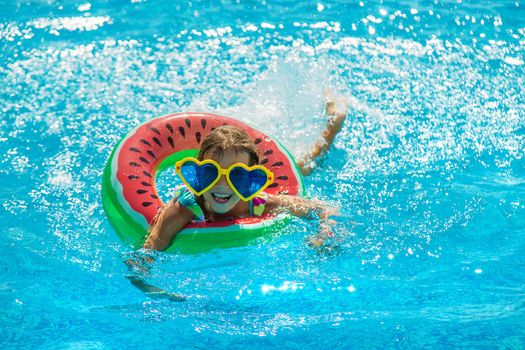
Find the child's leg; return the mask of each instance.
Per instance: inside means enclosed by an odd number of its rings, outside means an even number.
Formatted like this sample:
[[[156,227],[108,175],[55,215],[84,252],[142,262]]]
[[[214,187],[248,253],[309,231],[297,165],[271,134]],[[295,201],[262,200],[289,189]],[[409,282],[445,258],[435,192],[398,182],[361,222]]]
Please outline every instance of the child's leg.
[[[348,100],[343,97],[338,96],[336,97],[327,94],[327,99],[325,112],[328,117],[328,122],[326,128],[322,134],[322,138],[318,140],[314,146],[313,150],[303,156],[297,163],[303,175],[309,175],[315,166],[315,160],[324,154],[330,147],[336,134],[341,130],[343,122],[346,118],[348,110]]]

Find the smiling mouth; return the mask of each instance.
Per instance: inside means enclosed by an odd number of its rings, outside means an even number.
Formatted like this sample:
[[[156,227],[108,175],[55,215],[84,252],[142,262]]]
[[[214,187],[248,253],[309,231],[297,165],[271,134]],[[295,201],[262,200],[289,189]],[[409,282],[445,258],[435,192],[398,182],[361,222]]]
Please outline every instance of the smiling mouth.
[[[213,193],[211,193],[213,198],[215,202],[222,204],[226,203],[227,202],[231,199],[232,195],[232,194]]]

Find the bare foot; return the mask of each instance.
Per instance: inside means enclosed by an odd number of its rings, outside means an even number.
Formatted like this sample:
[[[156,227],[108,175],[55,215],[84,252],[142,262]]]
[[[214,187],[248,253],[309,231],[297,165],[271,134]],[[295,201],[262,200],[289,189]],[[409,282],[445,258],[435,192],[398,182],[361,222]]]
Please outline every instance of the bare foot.
[[[326,102],[325,111],[326,115],[332,117],[330,121],[338,124],[342,124],[346,118],[348,111],[350,101],[347,97],[340,95],[335,94],[332,90],[325,90],[324,94]]]
[[[311,173],[315,165],[315,160],[321,156],[324,152],[328,151],[336,135],[341,129],[346,118],[350,101],[346,97],[334,94],[331,90],[325,90],[324,94],[326,102],[325,110],[328,117],[328,122],[325,129],[322,134],[322,138],[318,140],[311,151],[303,156],[297,163],[303,175],[307,175]]]

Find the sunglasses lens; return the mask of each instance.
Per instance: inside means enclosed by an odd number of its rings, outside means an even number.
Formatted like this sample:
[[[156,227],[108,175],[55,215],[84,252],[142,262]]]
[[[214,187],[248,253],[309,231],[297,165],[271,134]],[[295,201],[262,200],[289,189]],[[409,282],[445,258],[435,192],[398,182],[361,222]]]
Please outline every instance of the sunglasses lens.
[[[247,170],[241,167],[234,167],[230,172],[229,177],[232,184],[243,197],[247,198],[249,197],[261,189],[266,183],[268,178],[266,173],[260,169]]]
[[[212,164],[206,164],[200,165],[196,163],[191,161],[187,161],[181,166],[180,171],[181,174],[189,185],[196,191],[194,192],[200,192],[210,185],[213,181],[217,179],[218,175],[218,171],[216,167]]]

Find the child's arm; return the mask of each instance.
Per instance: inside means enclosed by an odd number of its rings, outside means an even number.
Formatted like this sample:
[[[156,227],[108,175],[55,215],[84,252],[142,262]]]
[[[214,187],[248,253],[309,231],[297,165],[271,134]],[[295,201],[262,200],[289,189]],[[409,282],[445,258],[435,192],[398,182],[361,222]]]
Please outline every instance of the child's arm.
[[[311,200],[295,196],[281,195],[268,195],[265,210],[266,212],[274,211],[285,210],[298,217],[306,217],[314,213],[320,218],[320,229],[318,233],[308,238],[309,243],[318,247],[322,246],[326,238],[333,236],[332,227],[335,222],[334,220],[330,219],[330,216],[339,215],[339,209],[319,200]]]
[[[190,222],[194,216],[192,212],[183,206],[177,201],[168,203],[161,211],[158,215],[158,217],[154,225],[151,227],[149,236],[144,244],[145,249],[164,250],[172,240],[176,233],[180,232],[184,226]]]
[[[328,203],[317,200],[313,200],[291,195],[268,195],[265,208],[265,212],[284,210],[289,212],[295,216],[302,217],[306,217],[314,213],[323,221],[327,220],[330,216],[337,215],[340,211],[332,206],[331,207]]]
[[[125,276],[131,283],[133,285],[150,297],[160,299],[167,299],[171,301],[185,301],[186,299],[183,295],[176,293],[166,291],[149,283],[147,279],[150,273],[150,268],[155,261],[154,259],[154,255],[147,251],[143,250],[139,250],[126,254],[128,258],[123,261],[129,269],[130,275]]]
[[[152,285],[145,281],[145,279],[135,275],[125,276],[131,283],[133,285],[143,292],[148,296],[152,298],[162,299],[166,299],[172,301],[176,301],[181,302],[187,300],[183,295],[166,291],[158,287]]]

